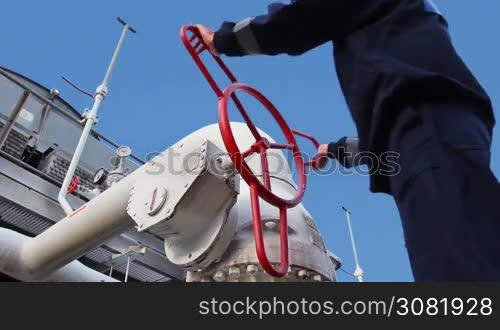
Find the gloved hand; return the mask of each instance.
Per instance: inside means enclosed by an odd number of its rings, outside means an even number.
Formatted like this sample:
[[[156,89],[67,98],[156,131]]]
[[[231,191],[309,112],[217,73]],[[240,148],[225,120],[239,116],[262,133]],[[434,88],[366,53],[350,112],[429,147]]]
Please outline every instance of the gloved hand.
[[[332,159],[336,159],[343,167],[350,168],[361,165],[355,160],[361,158],[356,156],[360,153],[359,148],[359,138],[352,138],[342,137],[339,141],[321,145],[318,149],[318,153],[315,157],[319,168],[323,168],[327,165],[328,158]]]

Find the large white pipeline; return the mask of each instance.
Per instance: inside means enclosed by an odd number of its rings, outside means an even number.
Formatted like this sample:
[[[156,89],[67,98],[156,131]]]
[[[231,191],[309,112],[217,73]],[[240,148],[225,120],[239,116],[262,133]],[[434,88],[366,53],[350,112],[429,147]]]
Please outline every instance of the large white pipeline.
[[[70,215],[49,228],[38,236],[25,241],[22,247],[20,255],[20,262],[31,278],[43,278],[80,257],[94,248],[105,243],[113,237],[129,230],[135,225],[127,213],[127,208],[129,196],[133,184],[139,174],[145,171],[145,167],[137,170]]]
[[[18,280],[28,282],[38,281],[51,282],[119,282],[112,278],[94,270],[84,265],[78,261],[74,261],[45,277],[33,277],[29,271],[21,260],[21,252],[24,245],[30,238],[14,231],[6,229],[0,228],[0,272]]]
[[[29,238],[15,232],[0,229],[0,271],[12,277],[22,281],[83,281],[96,282],[113,280],[88,268],[75,260],[87,253],[96,247],[103,244],[113,237],[127,231],[133,227],[134,223],[127,213],[128,198],[134,182],[139,174],[145,171],[145,167],[137,170],[70,215],[49,228],[35,238]]]

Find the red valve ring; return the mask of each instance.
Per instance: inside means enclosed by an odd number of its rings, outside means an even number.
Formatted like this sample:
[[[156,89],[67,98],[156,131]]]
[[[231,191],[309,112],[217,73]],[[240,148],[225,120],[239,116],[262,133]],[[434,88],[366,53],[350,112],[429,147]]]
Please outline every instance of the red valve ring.
[[[306,186],[305,164],[293,133],[284,119],[272,103],[264,96],[252,87],[238,83],[232,83],[224,92],[219,101],[219,126],[224,143],[235,167],[250,187],[253,225],[257,256],[262,267],[267,273],[275,277],[282,277],[286,275],[289,267],[287,209],[296,206],[301,202],[305,192]],[[234,99],[236,90],[242,91],[254,97],[265,106],[279,125],[289,144],[281,144],[271,143],[262,137],[242,106],[236,106],[246,122],[256,141],[247,151],[241,153],[233,134],[228,114],[228,98]],[[292,151],[295,163],[298,170],[299,183],[295,197],[291,200],[283,199],[272,192],[271,185],[271,176],[269,172],[267,153],[267,149],[288,149]],[[268,259],[265,249],[262,228],[259,197],[280,209],[280,242],[281,248],[279,269],[275,269]],[[263,179],[264,183],[259,180],[248,165],[245,158],[254,153],[260,154]]]
[[[250,185],[255,185],[259,196],[267,202],[275,206],[291,208],[301,203],[306,187],[305,163],[297,143],[293,132],[275,106],[263,95],[255,89],[247,85],[239,83],[233,83],[223,92],[223,96],[219,101],[219,126],[224,143],[235,167],[246,182]],[[251,132],[257,132],[257,136],[254,135],[256,142],[246,151],[242,153],[237,144],[232,131],[228,114],[228,100],[238,90],[242,91],[252,96],[265,106],[279,125],[289,144],[280,144],[270,143],[259,134],[255,126],[243,108],[238,108]],[[270,175],[268,167],[267,155],[266,153],[267,149],[287,149],[292,151],[294,160],[298,172],[298,186],[295,198],[288,200],[280,197],[272,192],[270,185]],[[254,153],[259,153],[261,157],[262,169],[262,173],[264,180],[263,184],[252,171],[244,159]]]

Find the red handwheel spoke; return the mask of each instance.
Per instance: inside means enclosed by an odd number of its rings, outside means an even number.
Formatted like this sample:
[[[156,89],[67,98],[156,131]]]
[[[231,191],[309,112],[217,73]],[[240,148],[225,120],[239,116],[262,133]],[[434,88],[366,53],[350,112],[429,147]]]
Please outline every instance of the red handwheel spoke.
[[[258,188],[256,185],[250,185],[252,211],[253,227],[257,257],[263,269],[272,276],[280,278],[285,276],[287,274],[289,266],[288,243],[287,207],[280,207],[280,264],[279,269],[275,269],[269,260],[266,251],[264,243],[259,201]]]
[[[241,102],[236,95],[237,94],[232,94],[232,99],[247,125],[252,134],[257,141],[261,140],[262,138],[256,127],[253,123],[253,122],[248,115]]]
[[[208,48],[207,47],[204,43],[200,43],[200,45],[196,47],[196,50],[199,55],[204,51]]]
[[[284,144],[270,143],[270,148],[273,149],[287,149],[292,150],[296,147],[292,144]]]
[[[198,40],[194,47],[195,50],[198,50],[199,47],[203,45],[203,41],[201,40],[202,39]]]
[[[219,99],[223,96],[223,92],[214,78],[201,58],[200,54],[207,49],[207,45],[203,41],[203,39],[199,30],[195,25],[184,25],[181,30],[181,39],[186,48],[203,75]],[[236,78],[230,71],[220,58],[212,54],[215,60],[223,71],[233,83],[236,82]]]
[[[306,133],[296,130],[292,130],[293,133],[298,136],[306,139],[310,141],[314,146],[316,150],[318,150],[320,146],[320,144],[318,140],[312,136]],[[321,158],[327,156],[322,156],[318,157],[318,155],[317,155],[313,157],[313,159],[305,163],[305,167],[307,167],[311,168],[315,170],[319,169],[320,163],[321,165]]]
[[[248,157],[250,155],[254,153],[260,153],[261,150],[265,150],[266,146],[265,145],[265,140],[263,139],[256,141],[249,149],[242,153],[242,158],[244,159]]]
[[[267,155],[266,150],[262,150],[260,153],[261,163],[262,172],[264,184],[267,189],[271,190],[271,180],[269,170],[269,164]]]
[[[256,152],[253,148],[251,148],[242,153],[242,158],[244,159],[253,154]]]
[[[320,144],[317,139],[316,139],[312,136],[303,132],[296,130],[292,130],[292,132],[296,135],[306,139],[312,142],[316,149],[318,149],[320,146]]]
[[[237,83],[238,81],[234,74],[231,71],[224,62],[221,58],[220,56],[215,56],[214,59],[219,66],[229,79],[232,83]]]
[[[289,257],[288,236],[287,207],[283,206],[280,209],[280,252],[281,250],[280,257],[281,262],[280,269],[280,273],[286,274],[288,272],[289,264]]]

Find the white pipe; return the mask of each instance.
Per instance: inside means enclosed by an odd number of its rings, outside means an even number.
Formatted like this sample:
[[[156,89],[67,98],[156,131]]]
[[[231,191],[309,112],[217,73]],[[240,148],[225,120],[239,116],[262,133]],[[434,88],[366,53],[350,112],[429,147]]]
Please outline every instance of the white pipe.
[[[13,238],[12,233],[0,235],[0,271],[20,280],[31,281],[50,279],[66,281],[77,277],[76,273],[81,272],[79,279],[83,280],[90,275],[83,265],[74,261],[114,237],[132,229],[135,223],[127,213],[129,199],[134,183],[148,173],[149,163],[136,170],[92,200],[36,237],[19,239],[19,236]]]
[[[110,77],[115,66],[120,53],[123,47],[126,35],[129,30],[129,25],[125,24],[122,31],[119,41],[112,58],[102,83],[107,88],[109,81]]]
[[[11,230],[0,228],[0,272],[21,281],[66,282],[119,282],[114,279],[90,268],[77,261],[72,262],[46,277],[33,277],[23,265],[21,258],[21,251],[23,246],[30,238]]]
[[[126,272],[124,282],[128,282],[129,271],[130,265],[130,255],[128,255],[127,258]]]
[[[69,203],[66,198],[67,192],[79,162],[91,130],[97,118],[97,113],[100,106],[104,98],[100,93],[95,96],[95,101],[94,105],[92,109],[86,116],[86,123],[78,144],[69,167],[58,195],[58,200],[61,206],[67,215],[70,215],[73,211],[73,209]]]
[[[146,170],[146,166],[135,171],[72,214],[51,227],[36,237],[28,240],[22,245],[21,260],[24,266],[33,277],[42,277],[55,271],[82,256],[98,246],[103,244],[113,237],[129,230],[133,227],[134,223],[127,213],[128,200],[130,192],[138,174],[142,173]]]
[[[350,235],[351,241],[356,267],[354,274],[357,278],[359,282],[363,282],[364,272],[360,265],[357,251],[356,244],[353,231],[351,217],[351,212],[343,206],[343,210],[345,211],[346,215],[347,222]]]
[[[92,109],[86,114],[84,119],[86,123],[65,177],[60,191],[58,195],[58,200],[61,206],[67,215],[71,214],[73,210],[66,197],[69,186],[72,180],[92,128],[97,120],[97,114],[101,104],[108,92],[108,85],[111,74],[116,64],[119,55],[123,46],[126,34],[129,30],[129,25],[125,24],[117,46],[114,53],[111,61],[101,85],[97,88]]]

